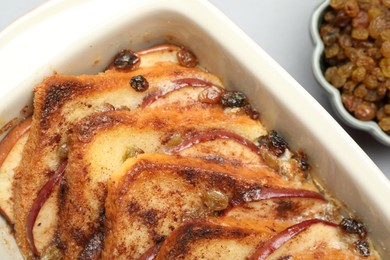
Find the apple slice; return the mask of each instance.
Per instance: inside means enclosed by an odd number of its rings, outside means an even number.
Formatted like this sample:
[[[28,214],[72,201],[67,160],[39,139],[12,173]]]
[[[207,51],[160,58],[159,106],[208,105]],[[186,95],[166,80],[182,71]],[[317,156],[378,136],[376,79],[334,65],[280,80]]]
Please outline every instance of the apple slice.
[[[11,130],[0,143],[0,168],[7,157],[9,153],[16,143],[24,134],[30,130],[32,120],[30,116],[23,121]]]
[[[182,143],[171,150],[171,153],[175,154],[180,152],[193,146],[200,143],[211,141],[218,139],[230,139],[249,148],[253,153],[259,154],[259,149],[254,143],[247,139],[241,136],[231,132],[219,130],[220,131],[211,131],[203,133],[200,134],[184,141]]]
[[[187,219],[182,223],[170,234],[165,239],[158,252],[154,254],[154,258],[150,257],[149,259],[246,259],[248,255],[255,251],[257,246],[264,243],[273,236],[294,223],[288,222],[280,222],[269,219],[264,220],[252,219],[237,219],[226,217],[210,217],[204,218]],[[147,251],[152,251],[153,247]]]
[[[226,209],[221,213],[225,216],[232,217],[238,219],[252,218],[257,219],[271,219],[281,221],[291,221],[295,223],[301,222],[301,221],[315,218],[322,219],[327,219],[334,210],[332,204],[322,199],[307,198],[301,197],[294,198],[273,198],[245,203]]]
[[[310,227],[315,224],[320,224],[334,227],[338,227],[338,225],[334,223],[322,220],[316,219],[310,219],[312,220],[307,220],[294,225],[288,228],[274,236],[270,239],[249,258],[250,259],[263,260],[270,256],[273,252],[279,248],[288,241]]]
[[[15,169],[20,163],[22,156],[23,149],[27,141],[30,132],[26,132],[15,144],[3,162],[0,168],[0,213],[12,227],[14,220],[12,194],[12,187],[14,180]]]
[[[292,226],[279,233],[270,239],[255,252],[250,259],[356,259],[367,260],[380,259],[379,255],[370,246],[366,241],[356,240],[359,237],[354,234],[348,234],[338,225],[331,222],[315,219],[311,219]]]
[[[54,190],[57,184],[61,179],[65,172],[65,169],[67,164],[67,160],[63,160],[59,165],[56,171],[52,175],[48,181],[42,188],[39,192],[30,210],[29,214],[27,218],[26,227],[27,238],[34,254],[34,255],[38,256],[38,251],[35,245],[33,230],[37,217],[41,209]]]
[[[220,158],[228,158],[230,161],[247,165],[257,165],[262,167],[267,166],[259,152],[259,148],[249,139],[243,136],[228,130],[219,130],[213,129],[210,131],[204,131],[194,136],[190,137],[168,151],[171,154],[179,154],[182,156],[190,156],[195,151],[201,157],[217,160]]]
[[[159,243],[153,246],[140,256],[139,260],[152,260],[156,259],[157,256],[162,245],[162,242]]]
[[[301,189],[281,188],[269,188],[265,187],[260,190],[255,190],[242,195],[242,201],[245,202],[249,202],[263,200],[267,199],[282,198],[309,198],[323,200],[325,201],[325,198],[319,193],[315,191]],[[235,203],[235,201],[232,202]]]
[[[152,92],[143,99],[143,101],[139,107],[144,108],[148,106],[153,103],[160,98],[176,90],[178,90],[187,87],[203,87],[208,88],[213,86],[222,89],[222,87],[218,86],[215,85],[210,82],[201,79],[195,78],[181,78],[183,79],[178,79],[172,82],[174,83],[174,84],[168,88],[160,89],[153,92]]]
[[[14,221],[12,201],[12,185],[14,178],[15,169],[19,164],[22,157],[22,152],[25,144],[28,138],[30,128],[31,124],[31,117],[29,117],[23,121],[11,130],[0,143],[0,213],[6,220],[10,225],[13,225]]]

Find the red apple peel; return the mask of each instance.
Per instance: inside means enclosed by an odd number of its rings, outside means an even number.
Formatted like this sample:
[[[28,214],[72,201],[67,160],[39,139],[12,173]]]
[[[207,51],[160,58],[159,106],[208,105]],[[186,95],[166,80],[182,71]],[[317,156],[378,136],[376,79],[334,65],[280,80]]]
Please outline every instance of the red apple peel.
[[[57,170],[53,174],[46,184],[42,187],[33,203],[26,221],[26,228],[27,238],[34,255],[38,256],[39,254],[34,241],[33,228],[38,215],[44,204],[50,196],[54,189],[57,183],[60,181],[64,174],[67,163],[67,159],[59,163]]]
[[[279,233],[274,236],[266,242],[264,246],[257,250],[249,259],[252,260],[265,260],[269,256],[276,250],[279,248],[290,239],[294,237],[308,228],[313,225],[319,223],[330,226],[337,227],[339,226],[334,223],[322,220],[316,219],[311,219],[299,223],[290,227]]]
[[[161,89],[151,93],[145,97],[140,107],[144,108],[148,106],[153,103],[161,97],[162,97],[176,90],[187,87],[203,87],[208,88],[216,85],[209,82],[199,79],[195,78],[182,78],[184,79],[180,79],[173,81],[174,85],[170,88],[166,89]],[[217,86],[215,86],[219,88],[221,87]]]
[[[30,116],[23,121],[12,129],[4,138],[0,143],[0,168],[7,157],[9,153],[14,146],[17,141],[27,132],[30,130],[32,120]]]
[[[226,131],[212,131],[204,133],[203,133],[194,137],[193,137],[182,142],[182,143],[171,150],[171,153],[175,153],[174,154],[189,148],[197,144],[218,139],[230,139],[249,148],[253,153],[259,154],[259,149],[254,143],[247,139],[237,134]]]

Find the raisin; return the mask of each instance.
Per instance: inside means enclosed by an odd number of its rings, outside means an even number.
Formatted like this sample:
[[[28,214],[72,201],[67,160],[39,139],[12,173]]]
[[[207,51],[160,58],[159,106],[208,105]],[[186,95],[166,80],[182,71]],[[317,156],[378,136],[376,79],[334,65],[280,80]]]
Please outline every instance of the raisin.
[[[339,45],[336,43],[333,44],[329,46],[328,46],[324,49],[325,57],[329,59],[330,58],[336,57],[338,53],[340,50]]]
[[[390,104],[385,105],[383,107],[383,111],[384,109],[385,114],[390,115]]]
[[[344,8],[345,2],[345,0],[331,0],[330,2],[330,6],[337,10],[340,9]]]
[[[170,136],[165,140],[164,141],[166,146],[169,147],[174,147],[178,145],[183,142],[183,139],[181,135],[177,133],[174,134]]]
[[[351,77],[354,82],[359,82],[363,81],[366,75],[366,71],[368,71],[363,67],[357,67],[352,73]]]
[[[280,155],[284,153],[286,148],[288,147],[288,144],[276,131],[272,130],[269,135],[271,141],[273,146],[278,149],[278,154]]]
[[[146,91],[149,87],[149,84],[147,80],[141,75],[138,75],[131,78],[130,83],[131,87],[137,91],[138,92],[142,92]]]
[[[226,107],[244,107],[248,103],[246,95],[244,93],[237,91],[228,91],[223,94],[221,100],[222,105]]]
[[[302,171],[306,171],[310,169],[310,166],[308,162],[307,161],[308,159],[306,154],[300,151],[299,151],[295,154],[294,154],[293,158],[297,161],[299,166]]]
[[[360,238],[365,238],[367,234],[367,232],[363,224],[353,219],[349,218],[345,218],[341,221],[340,225],[341,229],[348,233],[352,234],[356,234],[359,235]]]
[[[332,82],[331,81],[333,77],[337,72],[337,67],[333,66],[334,67],[330,67],[326,69],[325,74],[325,78],[328,82]]]
[[[195,55],[190,51],[184,48],[180,48],[182,49],[177,53],[177,58],[180,65],[186,67],[193,67],[197,66],[198,62],[198,61]]]
[[[355,28],[367,28],[369,24],[369,19],[367,13],[363,11],[360,11],[357,16],[352,19],[352,27]]]
[[[337,40],[339,36],[339,31],[338,29],[331,26],[325,26],[321,28],[320,33],[321,37],[323,41],[326,46],[329,46],[335,43]]]
[[[378,82],[378,78],[376,76],[372,75],[367,75],[363,82],[367,88],[373,89],[377,88],[379,83]]]
[[[255,120],[259,119],[260,115],[259,113],[252,105],[248,104],[249,105],[244,106],[244,110],[247,115],[252,119]]]
[[[140,62],[140,59],[137,54],[129,50],[122,50],[122,51],[118,53],[114,60],[114,66],[119,69],[134,69],[138,67]]]
[[[377,108],[375,104],[371,102],[362,101],[359,105],[358,104],[354,112],[355,117],[360,120],[364,121],[368,121],[374,119],[377,111]]]
[[[363,28],[357,28],[352,30],[352,35],[351,33],[352,38],[360,40],[366,40],[368,38],[369,34],[367,29]]]
[[[133,147],[128,147],[125,152],[122,158],[123,161],[128,160],[126,159],[132,158],[144,153],[145,152],[141,149],[137,147],[135,147],[131,146]]]
[[[347,47],[351,47],[352,45],[352,40],[351,36],[346,34],[342,34],[342,36],[341,34],[338,40],[339,46],[343,48],[343,49]]]
[[[381,60],[379,64],[382,72],[384,76],[390,78],[390,58],[385,58],[381,59]]]
[[[335,87],[337,88],[341,88],[347,81],[347,77],[344,77],[340,76],[337,72],[332,78],[330,83]]]
[[[356,249],[362,256],[366,257],[370,256],[370,250],[369,245],[367,241],[366,241],[359,240],[354,243]]]
[[[203,202],[210,210],[215,211],[219,211],[223,210],[227,208],[229,204],[229,199],[227,195],[220,191],[216,190],[210,190],[204,195]]]
[[[382,0],[382,3],[385,7],[390,8],[390,0]]]
[[[273,130],[266,136],[262,136],[258,138],[257,143],[258,141],[258,146],[263,147],[264,147],[268,150],[274,155],[278,157],[282,155],[288,147],[288,143],[275,131]]]
[[[199,101],[203,103],[214,104],[219,103],[221,99],[223,92],[224,91],[220,88],[215,86],[213,86],[203,90],[199,95],[198,98]]]
[[[356,17],[358,14],[360,10],[359,11],[359,6],[356,0],[346,0],[345,4],[344,5],[344,10],[348,16],[352,17]]]
[[[390,41],[390,29],[385,29],[387,30],[382,31],[380,35],[382,40],[385,41]]]
[[[362,102],[362,99],[358,98],[351,94],[349,94],[343,93],[341,97],[342,99],[343,104],[345,107],[349,112],[353,112],[355,111],[357,106]]]
[[[355,97],[362,98],[367,94],[367,89],[365,85],[363,84],[358,85],[354,90],[353,93]]]
[[[351,19],[343,10],[340,10],[336,15],[335,20],[334,22],[336,26],[341,27],[345,27],[350,23]]]
[[[358,57],[356,61],[356,65],[359,66],[366,68],[367,70],[371,70],[376,66],[376,62],[370,57],[368,56],[362,55]]]
[[[333,23],[333,22],[335,18],[335,13],[333,11],[329,11],[325,13],[323,18],[325,22],[326,21],[328,23]]]
[[[386,132],[390,132],[390,116],[382,118],[379,122],[379,125],[382,130]]]
[[[382,44],[380,51],[383,56],[387,58],[390,58],[390,42],[388,39],[386,42],[385,40]]]
[[[371,21],[368,30],[369,28],[369,33],[372,38],[376,39],[380,39],[381,35],[382,32],[386,30],[390,29],[390,16],[386,15],[382,15],[377,17],[372,21]]]
[[[341,66],[337,69],[337,73],[339,76],[349,78],[351,75],[355,67],[353,63],[349,62]]]
[[[343,92],[346,93],[353,93],[354,90],[356,86],[356,83],[352,81],[347,81],[342,88]]]

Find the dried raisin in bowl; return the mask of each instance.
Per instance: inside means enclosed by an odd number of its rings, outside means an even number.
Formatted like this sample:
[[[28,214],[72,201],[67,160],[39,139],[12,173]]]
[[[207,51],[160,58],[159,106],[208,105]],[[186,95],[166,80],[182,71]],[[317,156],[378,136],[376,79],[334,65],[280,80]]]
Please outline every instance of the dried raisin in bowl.
[[[320,34],[320,28],[324,20],[324,16],[330,7],[330,0],[326,0],[320,5],[318,7],[314,12],[311,19],[311,35],[315,46],[312,58],[313,73],[318,82],[328,94],[332,107],[341,119],[347,124],[352,127],[369,132],[374,137],[380,142],[385,145],[390,146],[390,135],[382,130],[376,121],[372,120],[368,121],[363,121],[358,119],[344,107],[340,89],[336,87],[326,80],[325,73],[327,66],[325,55],[325,46]]]

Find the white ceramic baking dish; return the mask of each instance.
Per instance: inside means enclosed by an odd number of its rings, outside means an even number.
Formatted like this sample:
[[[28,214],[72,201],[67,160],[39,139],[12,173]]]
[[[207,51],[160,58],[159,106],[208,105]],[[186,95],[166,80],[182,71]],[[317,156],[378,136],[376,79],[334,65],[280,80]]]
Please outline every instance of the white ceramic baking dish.
[[[18,115],[20,110],[27,104],[31,103],[33,86],[46,76],[54,73],[69,74],[95,73],[103,70],[115,54],[122,48],[140,49],[157,43],[168,42],[184,44],[197,55],[203,66],[222,78],[228,87],[244,91],[261,114],[261,119],[269,129],[275,129],[283,135],[294,149],[301,149],[309,154],[313,170],[326,184],[329,189],[366,223],[379,251],[385,259],[390,259],[390,183],[386,177],[359,147],[321,106],[284,70],[269,56],[236,26],[206,0],[157,0],[131,1],[125,0],[105,1],[55,0],[45,4],[17,21],[0,34],[0,70],[2,74],[0,78],[0,119],[5,122]],[[2,221],[0,247],[0,259],[15,259],[20,256],[11,236]]]

